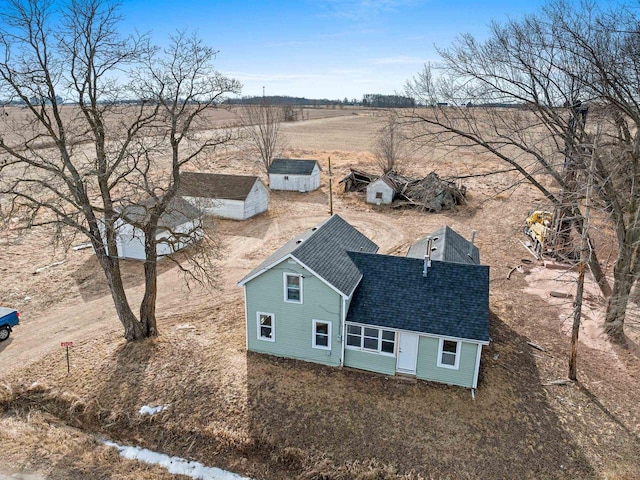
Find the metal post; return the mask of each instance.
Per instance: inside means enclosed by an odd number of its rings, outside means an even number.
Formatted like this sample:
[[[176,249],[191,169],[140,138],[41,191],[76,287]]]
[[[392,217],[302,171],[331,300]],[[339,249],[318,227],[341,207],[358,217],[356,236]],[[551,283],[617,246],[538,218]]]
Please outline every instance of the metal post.
[[[69,346],[66,346],[66,357],[68,370],[68,374],[70,373],[70,369],[69,352]]]
[[[329,179],[329,214],[333,216],[333,210],[332,191],[332,181],[331,162],[330,157],[328,157],[328,161]]]

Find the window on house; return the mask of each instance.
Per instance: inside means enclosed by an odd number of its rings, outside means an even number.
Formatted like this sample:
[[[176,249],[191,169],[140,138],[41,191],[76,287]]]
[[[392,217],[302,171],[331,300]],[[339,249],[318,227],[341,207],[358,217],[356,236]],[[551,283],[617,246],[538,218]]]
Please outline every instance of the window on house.
[[[347,338],[346,344],[348,348],[374,352],[391,355],[394,355],[395,350],[396,332],[377,328],[359,326],[351,324],[347,324]]]
[[[331,348],[331,324],[332,323],[318,320],[313,320],[313,347],[321,349],[330,350]]]
[[[383,330],[382,331],[381,351],[390,354],[394,354],[395,340],[395,332],[391,331]]]
[[[375,198],[378,199],[382,199],[383,197],[383,193],[381,192],[376,192],[376,194]]]
[[[459,363],[459,356],[460,342],[450,340],[440,339],[439,351],[438,366],[439,367],[449,368],[454,369],[458,369]]]
[[[275,327],[274,314],[269,313],[257,312],[257,326],[258,330],[257,335],[259,340],[275,341]]]
[[[302,276],[297,274],[291,274],[285,273],[285,281],[284,279],[285,287],[285,301],[293,303],[302,303]]]
[[[347,329],[347,346],[350,346],[360,348],[362,347],[362,327],[355,325],[348,324]]]
[[[284,179],[285,180],[289,180],[289,176],[286,176],[285,174]]]

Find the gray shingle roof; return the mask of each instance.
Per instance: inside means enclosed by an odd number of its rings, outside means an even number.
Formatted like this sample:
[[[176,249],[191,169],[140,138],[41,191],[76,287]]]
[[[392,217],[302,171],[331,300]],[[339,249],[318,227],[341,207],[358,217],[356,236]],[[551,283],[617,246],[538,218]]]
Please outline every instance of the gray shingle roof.
[[[424,261],[413,258],[351,252],[347,253],[363,276],[351,302],[346,321],[370,324],[383,327],[482,341],[489,341],[489,266],[433,261],[426,278],[422,276]]]
[[[480,264],[480,256],[479,249],[474,245],[472,248],[471,258],[468,254],[471,243],[447,225],[430,234],[433,241],[431,255],[431,259],[440,261],[471,264]],[[427,250],[427,241],[428,237],[424,237],[411,245],[407,253],[407,257],[423,259]]]
[[[201,214],[198,209],[180,197],[176,197],[169,202],[166,210],[161,216],[158,222],[158,228],[165,229],[171,230],[185,223],[199,218]],[[127,219],[133,223],[144,223],[148,212],[148,205],[152,204],[149,202],[129,205],[122,209],[122,213]]]
[[[347,251],[354,251],[372,253],[377,252],[378,246],[339,216],[333,216],[292,239],[271,255],[242,279],[238,284],[242,285],[257,274],[290,254],[313,271],[345,296],[350,295],[360,280],[361,274],[348,255]]]
[[[279,174],[302,175],[311,175],[315,166],[318,164],[317,160],[291,159],[286,159],[278,158],[273,160],[268,170],[268,174]]]
[[[258,178],[256,176],[220,174],[195,172],[184,172],[179,175],[181,181],[178,195],[182,196],[219,199],[245,200]]]

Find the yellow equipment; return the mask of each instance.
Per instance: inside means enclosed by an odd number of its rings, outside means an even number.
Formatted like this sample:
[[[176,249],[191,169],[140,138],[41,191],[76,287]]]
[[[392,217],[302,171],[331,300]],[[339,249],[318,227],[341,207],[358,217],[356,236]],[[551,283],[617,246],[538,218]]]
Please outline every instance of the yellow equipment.
[[[551,228],[553,219],[553,215],[551,212],[538,210],[532,213],[526,220],[526,225],[523,232],[533,240],[533,249],[539,254],[543,253],[547,246],[546,245],[552,230]]]

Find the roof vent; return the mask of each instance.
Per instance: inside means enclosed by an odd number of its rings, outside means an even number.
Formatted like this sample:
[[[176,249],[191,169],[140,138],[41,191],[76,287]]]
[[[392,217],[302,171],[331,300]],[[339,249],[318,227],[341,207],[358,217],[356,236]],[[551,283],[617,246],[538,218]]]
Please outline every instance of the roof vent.
[[[422,273],[423,277],[427,277],[429,267],[431,267],[431,255],[432,245],[433,241],[431,237],[427,237],[427,250],[424,258],[424,262],[423,271]]]
[[[302,239],[300,239],[296,241],[296,244],[301,244],[304,240]]]
[[[310,230],[315,231],[319,228],[316,226],[315,226]]]

